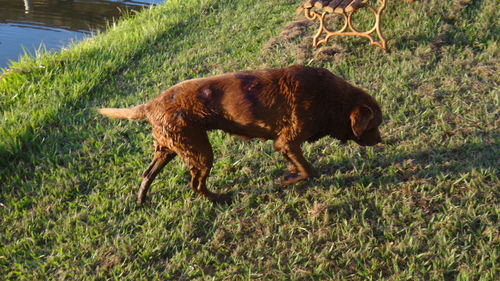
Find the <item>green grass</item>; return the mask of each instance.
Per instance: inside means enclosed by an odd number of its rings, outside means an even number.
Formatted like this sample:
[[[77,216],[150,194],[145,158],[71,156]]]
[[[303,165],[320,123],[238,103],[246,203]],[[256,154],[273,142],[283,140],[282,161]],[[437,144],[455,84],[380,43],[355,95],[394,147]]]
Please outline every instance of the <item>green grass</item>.
[[[387,55],[360,38],[334,38],[329,44],[337,54],[325,58],[309,45],[317,25],[308,26],[303,32],[282,33],[284,26],[291,21],[301,0],[274,0],[266,1],[170,0],[165,4],[120,21],[114,28],[53,55],[41,53],[35,58],[23,58],[0,78],[0,280],[152,280],[380,280],[495,280],[498,275],[499,246],[499,75],[499,2],[494,0],[420,1],[390,1],[382,24],[392,52]],[[364,149],[352,143],[344,147],[329,137],[303,147],[307,158],[318,170],[321,177],[285,189],[276,184],[286,167],[281,155],[273,151],[272,142],[242,141],[218,131],[210,135],[217,159],[209,179],[209,189],[219,192],[235,191],[235,201],[228,206],[217,206],[196,195],[188,188],[189,174],[178,159],[169,164],[152,186],[149,203],[139,207],[135,202],[141,173],[152,157],[152,138],[147,124],[106,119],[94,111],[99,106],[128,106],[145,102],[172,85],[186,79],[248,69],[284,66],[295,63],[325,67],[356,85],[365,88],[380,101],[386,118],[381,129],[386,144]],[[368,19],[367,14],[360,14],[358,20]]]

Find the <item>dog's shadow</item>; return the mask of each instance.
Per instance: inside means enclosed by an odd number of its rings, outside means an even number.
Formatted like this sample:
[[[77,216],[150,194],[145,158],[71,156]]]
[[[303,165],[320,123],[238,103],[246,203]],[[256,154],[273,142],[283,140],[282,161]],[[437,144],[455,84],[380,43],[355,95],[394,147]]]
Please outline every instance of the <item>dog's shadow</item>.
[[[248,177],[238,184],[235,190],[230,191],[233,195],[233,201],[249,193],[249,187],[252,193],[263,194],[271,192],[285,192],[290,189],[299,194],[307,192],[308,188],[315,186],[325,187],[333,185],[348,188],[358,184],[369,185],[374,189],[386,184],[398,184],[412,181],[436,179],[440,175],[446,174],[449,178],[457,178],[462,174],[472,170],[489,169],[497,169],[498,163],[497,157],[499,148],[497,144],[484,142],[480,144],[466,144],[450,148],[442,147],[431,148],[426,150],[403,153],[390,153],[386,155],[383,149],[377,149],[375,157],[367,157],[365,148],[361,148],[360,154],[362,158],[354,160],[344,160],[339,162],[329,163],[329,161],[319,160],[309,157],[317,171],[318,177],[307,180],[288,186],[284,186],[280,184],[286,171],[282,171],[280,176],[278,171],[272,172],[276,179],[271,184],[255,185]],[[369,163],[369,174],[361,176],[354,176],[351,172],[357,165],[364,161]],[[455,165],[450,165],[450,162],[455,162]]]

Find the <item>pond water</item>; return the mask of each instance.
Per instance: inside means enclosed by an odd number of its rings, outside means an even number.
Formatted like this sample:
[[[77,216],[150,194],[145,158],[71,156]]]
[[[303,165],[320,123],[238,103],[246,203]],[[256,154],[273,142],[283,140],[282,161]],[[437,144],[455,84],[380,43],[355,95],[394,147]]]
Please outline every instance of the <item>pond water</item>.
[[[25,52],[32,54],[43,44],[47,50],[57,50],[66,45],[73,40],[77,40],[90,35],[92,31],[104,29],[109,22],[120,17],[126,10],[139,10],[150,5],[164,2],[164,0],[86,0],[0,0],[0,70],[9,66],[9,60],[16,61]]]

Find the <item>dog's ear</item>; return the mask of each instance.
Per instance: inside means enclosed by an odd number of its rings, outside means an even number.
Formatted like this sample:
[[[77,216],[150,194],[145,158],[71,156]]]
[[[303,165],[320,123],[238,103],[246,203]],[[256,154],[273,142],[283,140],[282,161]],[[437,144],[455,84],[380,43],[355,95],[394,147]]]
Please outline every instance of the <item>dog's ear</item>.
[[[373,112],[371,108],[365,105],[361,105],[363,106],[356,107],[350,114],[351,127],[355,136],[357,137],[361,136],[366,129],[370,121],[374,116]]]

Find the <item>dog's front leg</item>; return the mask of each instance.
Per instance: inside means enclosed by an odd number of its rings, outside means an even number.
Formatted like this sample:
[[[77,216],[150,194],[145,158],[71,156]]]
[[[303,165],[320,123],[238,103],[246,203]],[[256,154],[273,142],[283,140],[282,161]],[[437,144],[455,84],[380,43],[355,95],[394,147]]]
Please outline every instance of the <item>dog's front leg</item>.
[[[304,157],[299,143],[289,143],[278,140],[275,143],[275,147],[278,151],[282,152],[284,156],[287,160],[289,164],[290,174],[286,175],[284,179],[281,184],[284,185],[289,185],[308,178],[316,176],[314,170]]]

